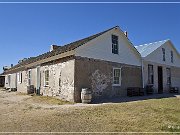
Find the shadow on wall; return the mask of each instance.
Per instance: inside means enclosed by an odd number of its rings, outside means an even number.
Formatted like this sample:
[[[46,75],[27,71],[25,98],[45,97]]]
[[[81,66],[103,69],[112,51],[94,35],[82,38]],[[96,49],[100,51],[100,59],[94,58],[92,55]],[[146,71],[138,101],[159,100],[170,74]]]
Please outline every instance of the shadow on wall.
[[[156,94],[143,96],[127,97],[117,97],[106,99],[97,99],[92,101],[92,103],[96,104],[107,103],[114,103],[129,102],[138,101],[142,100],[155,99],[167,98],[180,96],[180,94],[176,94],[172,93],[173,94],[169,93],[165,93],[163,94]]]

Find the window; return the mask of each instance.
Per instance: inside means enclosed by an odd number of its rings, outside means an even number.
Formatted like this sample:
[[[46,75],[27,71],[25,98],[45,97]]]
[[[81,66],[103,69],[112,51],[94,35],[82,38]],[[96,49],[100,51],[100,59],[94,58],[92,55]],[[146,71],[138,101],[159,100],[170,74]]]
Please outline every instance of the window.
[[[167,73],[167,85],[171,85],[171,72],[170,68],[168,68],[166,69]]]
[[[49,86],[49,70],[46,70],[45,73],[45,86]]]
[[[112,35],[112,53],[114,54],[118,54],[118,36]]]
[[[162,48],[163,57],[163,61],[165,61],[165,50],[166,49]]]
[[[171,51],[171,61],[173,64],[174,60],[173,55],[173,51]]]
[[[116,85],[121,85],[121,69],[119,68],[114,68],[113,71],[113,84]]]
[[[29,70],[28,73],[28,84],[30,87],[31,83],[31,70]]]
[[[20,73],[17,73],[17,79],[18,83],[22,83],[22,72],[18,72]]]
[[[150,65],[149,63],[148,68],[148,84],[154,84],[154,78],[153,65]]]

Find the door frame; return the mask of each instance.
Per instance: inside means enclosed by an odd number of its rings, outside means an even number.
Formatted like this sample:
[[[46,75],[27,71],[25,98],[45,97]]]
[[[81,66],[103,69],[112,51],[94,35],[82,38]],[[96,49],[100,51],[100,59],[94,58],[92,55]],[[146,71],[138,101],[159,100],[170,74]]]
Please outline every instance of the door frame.
[[[40,71],[40,67],[39,65],[36,69],[37,73],[37,77],[36,88],[36,94],[40,95],[38,94],[40,94],[41,82],[41,76]]]

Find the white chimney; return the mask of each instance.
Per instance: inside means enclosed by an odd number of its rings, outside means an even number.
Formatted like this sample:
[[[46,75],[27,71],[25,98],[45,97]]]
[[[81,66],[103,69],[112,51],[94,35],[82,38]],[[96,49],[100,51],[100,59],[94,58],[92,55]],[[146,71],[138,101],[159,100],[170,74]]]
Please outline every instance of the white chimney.
[[[58,48],[58,46],[56,45],[51,45],[50,50],[50,52]]]
[[[124,33],[127,38],[128,36],[128,32],[126,30]]]

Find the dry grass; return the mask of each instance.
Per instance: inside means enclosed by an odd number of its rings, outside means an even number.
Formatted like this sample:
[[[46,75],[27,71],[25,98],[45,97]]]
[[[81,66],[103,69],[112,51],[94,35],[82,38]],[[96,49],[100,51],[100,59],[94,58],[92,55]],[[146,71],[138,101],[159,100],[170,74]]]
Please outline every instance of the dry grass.
[[[27,96],[25,95],[31,96],[31,97],[26,99],[25,101],[29,101],[29,100],[34,102],[35,103],[49,104],[54,105],[59,105],[70,104],[74,104],[72,102],[64,101],[59,99],[55,97],[47,96],[40,96],[33,94],[28,95],[29,94],[25,93],[17,92],[16,95],[23,96]]]
[[[72,102],[64,101],[54,97],[44,96],[39,96],[33,95],[31,99],[32,100],[34,101],[32,102],[39,103],[50,104],[57,105],[72,104],[74,104]]]
[[[27,93],[17,92],[16,91],[16,95],[29,95]]]
[[[88,106],[83,107],[76,105],[61,105],[55,108],[50,108],[36,107],[26,104],[26,99],[21,103],[15,103],[9,102],[8,104],[0,97],[0,131],[20,132],[24,131],[31,132],[29,131],[40,132],[81,132],[79,131],[88,132],[128,132],[156,132],[167,131],[180,132],[180,129],[177,128],[180,127],[180,98],[172,98],[154,99],[143,101],[131,102],[125,103],[107,104],[96,106]],[[33,102],[39,102],[55,104],[62,104],[67,103],[54,98],[48,97],[32,96]]]
[[[165,131],[180,131],[177,126],[180,126],[180,99],[174,98],[170,98],[168,99],[160,99],[144,101],[127,103],[123,103],[98,106],[99,107],[92,107],[86,108],[82,110],[77,110],[72,113],[63,115],[56,112],[51,117],[52,121],[59,121],[57,126],[53,127],[55,131],[59,131],[58,126],[62,128],[61,131],[91,131],[102,132],[104,131],[109,132],[113,131],[124,132],[130,131],[131,132],[149,132],[156,131],[154,132]],[[168,127],[170,126],[174,126],[174,129]]]
[[[6,89],[4,87],[0,87],[0,91],[4,91]]]

